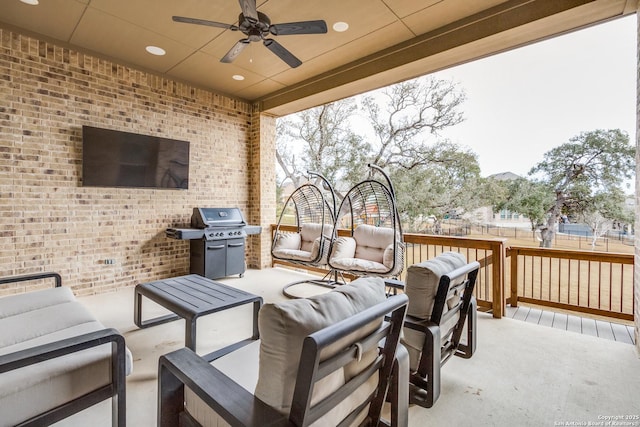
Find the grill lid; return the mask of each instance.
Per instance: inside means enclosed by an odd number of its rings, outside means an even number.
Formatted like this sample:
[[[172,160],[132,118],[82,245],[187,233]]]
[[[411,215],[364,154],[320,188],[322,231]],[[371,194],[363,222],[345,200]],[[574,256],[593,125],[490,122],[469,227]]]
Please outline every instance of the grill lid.
[[[193,213],[191,219],[191,227],[196,228],[225,227],[244,227],[246,223],[239,208],[193,208]]]

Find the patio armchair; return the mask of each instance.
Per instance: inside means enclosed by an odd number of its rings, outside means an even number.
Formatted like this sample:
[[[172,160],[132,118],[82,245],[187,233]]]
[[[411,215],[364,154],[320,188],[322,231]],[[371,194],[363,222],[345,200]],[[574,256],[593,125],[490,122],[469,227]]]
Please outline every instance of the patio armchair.
[[[441,368],[453,355],[464,358],[470,358],[474,354],[476,346],[476,320],[477,304],[473,292],[480,265],[476,262],[467,263],[464,255],[454,252],[446,252],[430,260],[410,266],[407,270],[405,293],[410,298],[401,341],[408,351],[410,359],[410,402],[429,408],[436,402],[440,394]],[[462,334],[466,327],[466,342],[461,342]]]
[[[408,357],[405,349],[398,344],[407,302],[406,294],[386,298],[384,283],[381,278],[363,278],[323,294],[306,299],[294,299],[279,303],[263,305],[259,314],[260,339],[247,345],[233,345],[219,351],[210,364],[187,348],[159,357],[159,394],[158,425],[165,427],[182,425],[191,426],[347,426],[406,426],[408,407]],[[390,421],[380,421],[385,398],[391,402]]]

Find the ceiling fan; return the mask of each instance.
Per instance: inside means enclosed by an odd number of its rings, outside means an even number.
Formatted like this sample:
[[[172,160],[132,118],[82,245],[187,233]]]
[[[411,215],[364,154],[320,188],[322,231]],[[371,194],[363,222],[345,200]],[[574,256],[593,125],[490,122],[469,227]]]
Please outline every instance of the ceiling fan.
[[[177,16],[173,16],[173,21],[178,22],[222,28],[242,32],[246,37],[239,40],[220,61],[224,63],[230,63],[252,42],[262,41],[266,47],[291,67],[295,68],[302,64],[300,60],[270,36],[309,34],[318,34],[327,33],[327,27],[325,21],[321,20],[307,21],[278,24],[272,24],[267,15],[257,11],[256,0],[239,0],[242,12],[239,16],[237,25],[233,25],[200,19]]]

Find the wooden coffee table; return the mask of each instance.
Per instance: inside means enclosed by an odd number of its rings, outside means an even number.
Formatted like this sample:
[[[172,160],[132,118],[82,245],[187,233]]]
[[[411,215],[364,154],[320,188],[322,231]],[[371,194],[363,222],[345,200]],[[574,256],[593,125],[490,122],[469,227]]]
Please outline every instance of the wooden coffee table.
[[[199,317],[249,303],[254,303],[253,318],[253,335],[250,340],[255,340],[259,338],[258,323],[258,312],[263,302],[262,297],[237,289],[195,274],[191,274],[137,285],[135,289],[134,314],[134,322],[140,329],[172,321],[181,318],[185,319],[185,346],[196,352],[196,325]],[[143,296],[170,310],[173,314],[166,315],[142,321],[142,300]],[[207,355],[202,357],[207,359]]]

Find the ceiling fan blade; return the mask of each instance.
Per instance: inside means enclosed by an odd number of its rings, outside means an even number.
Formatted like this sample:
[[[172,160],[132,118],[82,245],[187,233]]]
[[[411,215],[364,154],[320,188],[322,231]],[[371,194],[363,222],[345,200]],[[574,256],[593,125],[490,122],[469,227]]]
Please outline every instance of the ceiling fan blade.
[[[291,67],[295,68],[302,64],[302,62],[290,52],[280,44],[276,41],[272,39],[265,39],[263,43],[270,50],[279,57]]]
[[[220,61],[224,63],[231,63],[244,49],[250,43],[250,39],[241,39],[234,45]]]
[[[269,31],[274,35],[284,35],[307,34],[320,34],[327,33],[327,28],[325,20],[317,20],[313,21],[306,21],[270,25]]]
[[[223,23],[195,18],[184,17],[180,16],[173,16],[172,19],[176,22],[192,24],[208,26],[220,28],[229,29],[235,31],[239,30],[237,26]]]
[[[258,22],[259,19],[258,16],[256,4],[256,0],[239,0],[240,6],[243,14],[245,18],[253,22]]]

